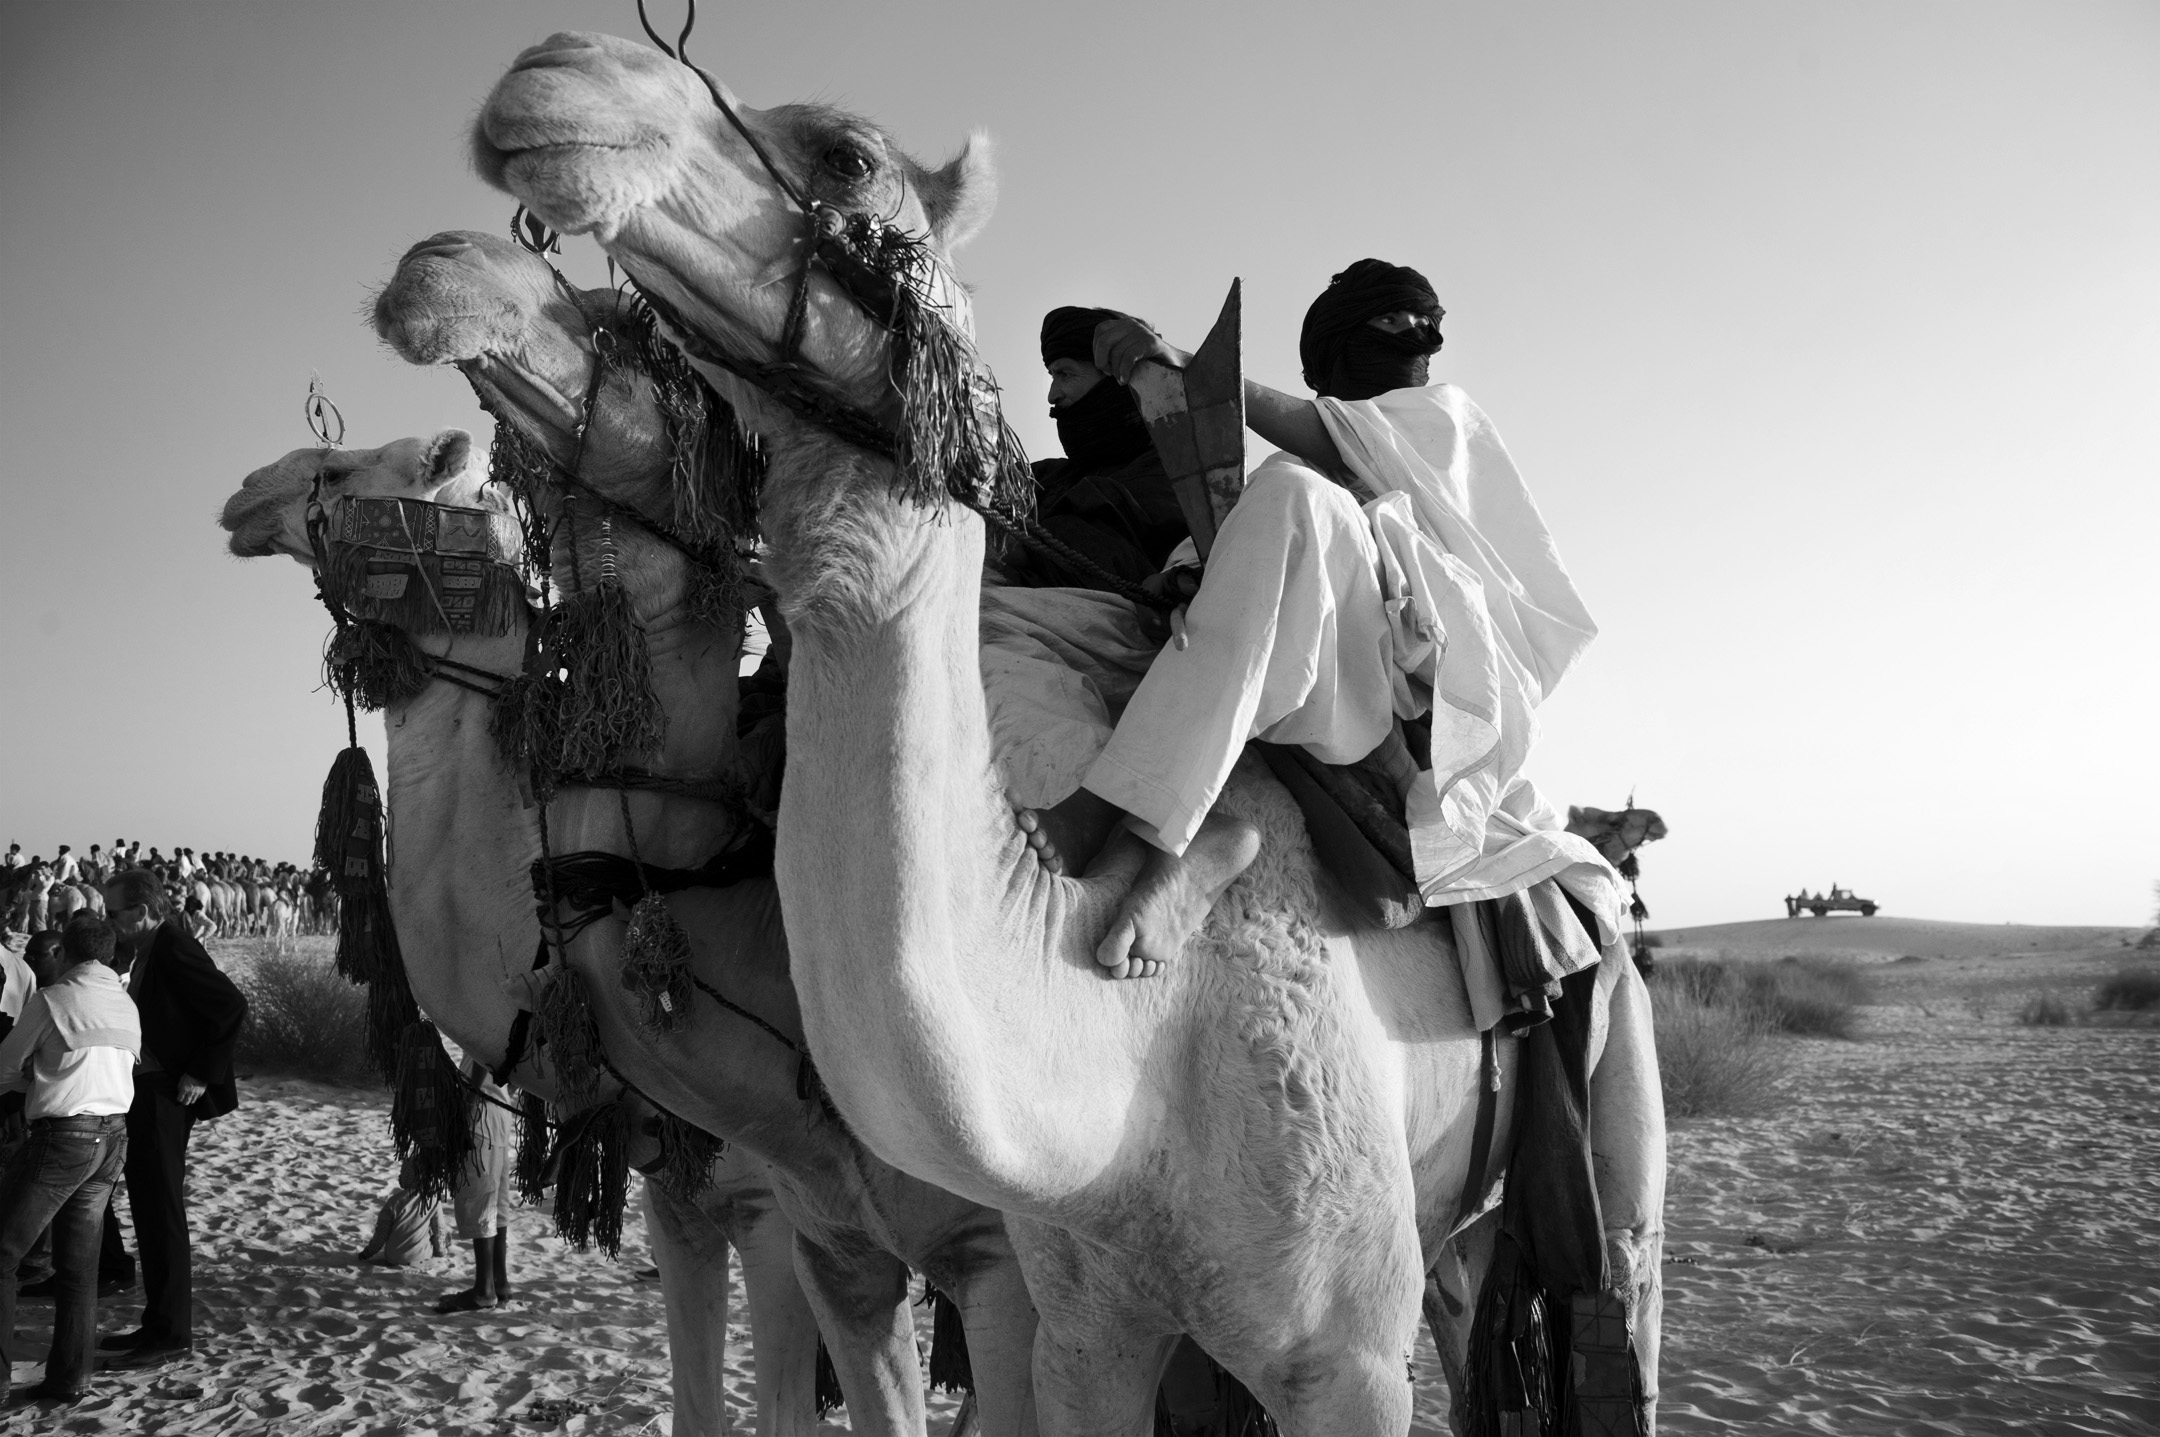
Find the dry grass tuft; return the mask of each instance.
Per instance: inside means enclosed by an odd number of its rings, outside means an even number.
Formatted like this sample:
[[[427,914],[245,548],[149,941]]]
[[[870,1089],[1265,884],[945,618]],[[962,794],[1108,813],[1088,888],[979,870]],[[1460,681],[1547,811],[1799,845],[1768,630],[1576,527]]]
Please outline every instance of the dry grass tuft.
[[[2160,1005],[2160,971],[2149,967],[2124,967],[2103,982],[2093,996],[2093,1007],[2097,1011],[2143,1012]]]
[[[1708,965],[1688,964],[1675,971],[1662,968],[1654,991],[1653,1010],[1660,1075],[1667,1115],[1675,1117],[1752,1116],[1774,1109],[1794,1071],[1794,1058],[1756,1014],[1706,996],[1699,972]]]
[[[1722,959],[1672,958],[1659,965],[1658,986],[1685,989],[1699,1003],[1736,1009],[1748,1013],[1768,1030],[1802,1036],[1850,1038],[1861,1006],[1871,1000],[1872,986],[1864,973],[1850,961],[1818,956],[1796,956],[1774,964],[1733,962]]]
[[[366,991],[344,980],[328,959],[297,948],[266,945],[233,977],[248,999],[249,1015],[235,1052],[236,1061],[245,1069],[345,1082],[375,1082],[379,1080],[367,1054],[368,1008]]]

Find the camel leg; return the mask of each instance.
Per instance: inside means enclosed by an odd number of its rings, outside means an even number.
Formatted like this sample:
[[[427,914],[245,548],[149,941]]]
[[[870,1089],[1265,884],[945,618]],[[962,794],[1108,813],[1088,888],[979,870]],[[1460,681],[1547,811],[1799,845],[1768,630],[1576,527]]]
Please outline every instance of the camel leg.
[[[767,1204],[746,1222],[740,1221],[732,1235],[742,1266],[752,1328],[760,1437],[813,1437],[817,1430],[816,1377],[819,1324],[796,1273],[794,1229],[777,1207]]]
[[[728,1246],[724,1232],[704,1213],[669,1196],[654,1182],[643,1184],[650,1245],[660,1272],[667,1321],[674,1411],[672,1431],[685,1437],[724,1437],[730,1430],[724,1398],[726,1332],[729,1300],[727,1276]]]
[[[1037,1426],[1032,1368],[1037,1316],[1017,1262],[1008,1259],[986,1267],[959,1284],[955,1299],[961,1311],[975,1384],[976,1412],[983,1437],[1035,1437]]]
[[[1458,1435],[1467,1431],[1467,1414],[1462,1406],[1469,1340],[1477,1298],[1490,1263],[1498,1223],[1496,1210],[1471,1224],[1468,1229],[1446,1244],[1425,1282],[1422,1311],[1435,1345],[1449,1390],[1450,1426]]]
[[[1666,1133],[1648,989],[1632,963],[1622,961],[1609,997],[1607,1041],[1590,1078],[1593,1167],[1605,1226],[1607,1253],[1616,1285],[1625,1293],[1642,1368],[1649,1429],[1655,1431],[1662,1308],[1661,1276]]]
[[[924,1387],[908,1298],[909,1270],[903,1262],[866,1242],[837,1250],[812,1242],[798,1231],[794,1242],[795,1270],[824,1333],[828,1351],[846,1397],[850,1431],[887,1437],[921,1437],[926,1431]]]
[[[1082,1318],[1078,1309],[1067,1309],[1064,1323],[1054,1326],[1046,1313],[1037,1327],[1033,1364],[1038,1420],[1043,1437],[1149,1437],[1153,1430],[1157,1386],[1180,1335],[1142,1335],[1117,1316]]]

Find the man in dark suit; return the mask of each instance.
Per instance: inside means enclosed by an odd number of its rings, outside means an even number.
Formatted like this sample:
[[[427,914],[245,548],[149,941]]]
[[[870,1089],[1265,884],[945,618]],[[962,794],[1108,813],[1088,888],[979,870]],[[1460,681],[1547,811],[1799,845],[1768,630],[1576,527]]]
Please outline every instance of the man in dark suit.
[[[128,1149],[125,1176],[136,1232],[146,1297],[140,1328],[99,1344],[107,1350],[124,1352],[127,1366],[151,1366],[187,1353],[192,1348],[190,1249],[184,1194],[187,1144],[195,1121],[220,1117],[238,1106],[231,1055],[247,1011],[244,997],[179,921],[169,916],[162,885],[151,871],[135,869],[117,873],[104,890],[107,909],[128,968],[129,989],[141,1019],[142,1053],[133,1102],[127,1117]]]

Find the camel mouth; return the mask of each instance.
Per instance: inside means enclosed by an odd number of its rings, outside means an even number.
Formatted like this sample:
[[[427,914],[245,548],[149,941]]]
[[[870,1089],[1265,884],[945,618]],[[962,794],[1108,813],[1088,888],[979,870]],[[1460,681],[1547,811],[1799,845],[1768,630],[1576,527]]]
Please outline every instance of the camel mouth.
[[[568,436],[584,421],[582,405],[543,377],[492,354],[483,353],[461,363],[471,381],[494,391],[503,403],[536,420],[557,434]]]

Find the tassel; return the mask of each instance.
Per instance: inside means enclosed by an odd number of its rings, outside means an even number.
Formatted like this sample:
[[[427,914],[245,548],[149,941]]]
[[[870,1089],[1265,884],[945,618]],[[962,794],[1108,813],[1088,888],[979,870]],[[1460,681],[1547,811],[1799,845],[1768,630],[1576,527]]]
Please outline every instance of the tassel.
[[[437,1199],[447,1195],[472,1159],[473,1143],[467,1089],[431,1022],[415,1021],[400,1033],[397,1046],[397,1079],[392,1106],[392,1129],[397,1152],[409,1162],[421,1193]]]
[[[492,727],[508,758],[529,763],[548,775],[603,773],[617,765],[623,755],[655,749],[665,735],[665,718],[652,687],[650,657],[628,597],[619,584],[605,582],[588,592],[572,595],[553,611],[547,626],[539,677],[524,676],[503,695]]]
[[[364,710],[372,712],[408,703],[427,687],[432,674],[426,660],[405,630],[371,619],[355,619],[335,629],[324,653],[324,677],[326,685]]]
[[[632,908],[623,947],[620,980],[623,988],[641,996],[643,1025],[658,1033],[679,1031],[687,1021],[692,992],[690,977],[691,950],[687,936],[662,895],[649,892]]]
[[[822,1336],[820,1336],[817,1349],[815,1380],[815,1396],[817,1416],[821,1419],[831,1412],[845,1406],[845,1395],[841,1387],[840,1380]]]
[[[545,675],[521,674],[503,687],[490,709],[490,732],[503,759],[513,772],[532,775],[536,801],[545,803],[553,796],[553,778],[558,772],[560,703],[549,695],[554,683]]]
[[[725,1142],[671,1113],[662,1113],[659,1132],[660,1166],[657,1181],[670,1196],[685,1204],[693,1203],[713,1185],[713,1166],[726,1149]]]
[[[518,1122],[518,1144],[514,1160],[513,1181],[518,1196],[528,1205],[537,1205],[543,1201],[556,1176],[550,1164],[549,1140],[550,1135],[545,1101],[535,1094],[525,1093],[520,1096]]]
[[[369,1052],[388,1081],[396,1081],[398,1037],[418,1015],[409,990],[387,900],[381,795],[366,750],[356,745],[340,752],[325,782],[317,826],[314,862],[331,876],[339,895],[339,928],[336,967],[349,982],[370,986]]]
[[[555,1200],[555,1217],[558,1236],[581,1251],[597,1245],[610,1258],[618,1257],[628,1188],[627,1119],[622,1104],[613,1100],[581,1113],[565,1125],[557,1152],[559,1168]]]
[[[1505,1229],[1499,1234],[1473,1316],[1464,1384],[1465,1437],[1559,1437],[1561,1375],[1554,1362],[1555,1345],[1550,1315],[1531,1268],[1513,1237]]]
[[[602,1041],[583,979],[574,969],[564,968],[541,988],[537,1018],[558,1091],[558,1110],[574,1114],[583,1114],[598,1105],[604,1060]]]
[[[974,1383],[964,1323],[956,1303],[940,1289],[931,1285],[924,1299],[932,1307],[933,1329],[929,1369],[930,1384],[933,1389],[951,1392],[974,1392]]]

